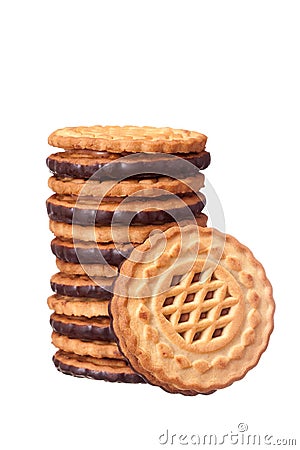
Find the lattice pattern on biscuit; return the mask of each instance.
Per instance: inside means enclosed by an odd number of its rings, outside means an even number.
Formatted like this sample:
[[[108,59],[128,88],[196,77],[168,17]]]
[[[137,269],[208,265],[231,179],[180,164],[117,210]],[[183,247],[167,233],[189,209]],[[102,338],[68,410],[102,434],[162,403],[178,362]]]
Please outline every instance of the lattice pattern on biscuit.
[[[239,299],[230,295],[228,284],[223,280],[219,280],[213,272],[200,289],[199,284],[201,276],[201,272],[196,274],[192,273],[180,280],[178,276],[174,277],[170,286],[175,286],[169,292],[162,305],[162,313],[167,320],[171,323],[180,337],[184,339],[186,343],[191,344],[195,342],[200,342],[204,344],[223,335],[226,327],[233,319],[232,308],[238,303]]]
[[[134,293],[125,297],[114,295],[110,305],[116,334],[119,338],[121,349],[132,365],[149,381],[173,392],[182,392],[189,389],[201,393],[225,387],[244,376],[248,370],[256,365],[261,354],[266,348],[273,325],[274,303],[272,295],[272,288],[261,265],[247,248],[230,236],[225,236],[224,250],[216,261],[214,253],[212,259],[210,249],[216,248],[219,234],[218,230],[206,229],[200,230],[200,247],[192,269],[187,264],[190,260],[192,244],[199,239],[197,231],[194,227],[188,226],[181,230],[174,228],[167,231],[155,241],[148,240],[138,249],[148,255],[149,248],[156,254],[162,239],[166,240],[165,251],[152,263],[145,258],[133,263],[131,259],[124,262],[121,273],[131,277],[144,277],[144,291],[153,278],[158,277],[151,286],[156,287],[161,294],[138,298]],[[179,253],[175,252],[178,241],[183,249],[180,261],[176,264],[175,259]],[[119,276],[116,283],[118,289],[124,286]],[[187,235],[189,239],[187,245],[181,245]],[[222,335],[216,336],[219,332],[222,327]],[[199,336],[195,335],[199,331],[203,333]],[[209,342],[201,342],[205,337]]]

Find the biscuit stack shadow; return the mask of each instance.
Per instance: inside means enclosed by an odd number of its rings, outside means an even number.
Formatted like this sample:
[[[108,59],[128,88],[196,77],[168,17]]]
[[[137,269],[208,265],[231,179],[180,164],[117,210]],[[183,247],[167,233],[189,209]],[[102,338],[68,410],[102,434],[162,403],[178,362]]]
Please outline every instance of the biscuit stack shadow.
[[[48,306],[53,312],[49,321],[53,329],[52,342],[58,350],[53,359],[55,366],[63,373],[81,377],[133,383],[144,382],[143,378],[131,369],[119,349],[111,325],[108,309],[118,272],[123,261],[128,258],[133,248],[144,241],[154,229],[163,231],[176,224],[174,217],[189,224],[191,214],[200,226],[206,226],[207,217],[202,212],[206,201],[198,192],[204,184],[204,176],[198,171],[206,168],[210,162],[210,155],[205,150],[206,137],[202,134],[170,129],[159,129],[147,127],[105,127],[97,126],[60,129],[50,135],[48,144],[61,149],[47,158],[47,164],[53,175],[49,178],[49,187],[55,192],[47,201],[47,209],[50,220],[50,230],[56,235],[50,244],[59,272],[51,277],[51,287],[54,292],[48,299]],[[181,161],[187,161],[194,170],[193,174],[183,173]],[[161,175],[167,167],[172,176]],[[109,190],[105,188],[105,183],[111,183]],[[124,199],[126,207],[120,207]],[[169,158],[173,153],[177,158]]]

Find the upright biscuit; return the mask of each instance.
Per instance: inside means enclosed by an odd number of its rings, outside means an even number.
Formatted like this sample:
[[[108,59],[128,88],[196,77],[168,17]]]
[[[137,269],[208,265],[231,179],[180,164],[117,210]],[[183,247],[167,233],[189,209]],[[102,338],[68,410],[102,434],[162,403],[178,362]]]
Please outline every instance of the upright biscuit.
[[[143,262],[143,252],[148,251],[155,253],[162,236],[156,235],[137,248],[139,255],[131,254],[135,260],[127,260],[122,266],[121,273],[130,278],[119,277],[115,286],[115,294],[111,302],[111,313],[113,320],[113,327],[122,352],[136,371],[142,374],[146,379],[173,392],[192,391],[203,393],[222,388],[243,377],[249,369],[255,366],[266,347],[273,328],[274,303],[271,286],[260,263],[253,257],[252,252],[231,236],[224,235],[212,229],[198,229],[192,226],[186,226],[181,235],[178,226],[164,232],[167,243],[164,253],[150,263]],[[181,239],[186,243],[182,249]]]

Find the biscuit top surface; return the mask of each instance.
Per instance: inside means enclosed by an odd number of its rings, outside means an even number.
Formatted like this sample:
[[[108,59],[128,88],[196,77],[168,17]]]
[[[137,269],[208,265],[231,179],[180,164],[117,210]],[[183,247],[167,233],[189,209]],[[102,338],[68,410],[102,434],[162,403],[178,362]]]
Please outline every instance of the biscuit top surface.
[[[136,370],[146,377],[150,373],[156,377],[156,384],[161,385],[165,383],[174,390],[192,389],[198,392],[207,392],[227,386],[234,381],[243,377],[249,369],[257,363],[268,342],[273,326],[274,303],[272,295],[272,288],[261,265],[254,257],[250,250],[231,236],[223,235],[215,230],[188,226],[181,229],[177,227],[171,228],[164,233],[155,235],[133,251],[130,259],[123,264],[121,274],[126,276],[117,280],[114,297],[111,304],[114,330],[119,340],[122,351]]]
[[[49,136],[48,141],[50,145],[68,150],[80,150],[85,149],[99,151],[99,150],[118,153],[123,151],[153,153],[151,152],[174,153],[200,152],[204,150],[207,138],[206,136],[198,132],[179,129],[175,129],[166,127],[160,128],[146,126],[142,127],[134,126],[106,126],[97,125],[93,126],[88,126],[68,127],[56,130]]]

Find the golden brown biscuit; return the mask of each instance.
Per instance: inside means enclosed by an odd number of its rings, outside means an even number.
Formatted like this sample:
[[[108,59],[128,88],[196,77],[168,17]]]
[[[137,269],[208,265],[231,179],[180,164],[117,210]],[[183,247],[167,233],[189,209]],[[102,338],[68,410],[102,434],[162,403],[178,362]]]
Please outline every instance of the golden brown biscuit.
[[[117,276],[118,272],[118,268],[107,264],[86,264],[74,263],[66,262],[57,258],[56,261],[57,268],[62,272],[66,274],[77,275],[87,275],[91,277],[113,277]]]
[[[73,338],[69,338],[59,333],[53,332],[52,335],[52,342],[54,346],[68,353],[74,353],[78,355],[85,356],[91,356],[97,358],[107,358],[124,359],[119,351],[116,343],[107,341],[85,341]]]
[[[108,316],[108,300],[100,300],[95,298],[73,297],[55,294],[48,297],[47,303],[49,308],[55,311],[56,314],[61,314],[71,316],[84,316],[89,318],[97,316]]]
[[[68,177],[62,178],[58,178],[53,176],[48,179],[48,187],[58,194],[65,195],[80,195],[83,191],[85,196],[103,197],[101,196],[124,197],[135,194],[136,197],[139,191],[147,190],[147,196],[151,197],[151,189],[153,189],[153,196],[157,195],[156,189],[164,190],[176,194],[181,194],[191,192],[198,192],[204,185],[204,175],[199,173],[198,176],[192,177],[182,180],[173,179],[169,177],[162,177],[143,179],[131,179],[113,183],[110,181],[105,181],[101,182],[93,180],[86,180],[78,178],[72,178]],[[142,191],[141,195],[145,195]]]
[[[118,243],[142,243],[150,234],[152,232],[156,230],[163,231],[176,225],[176,222],[168,222],[162,225],[148,225],[144,226],[138,225],[133,225],[128,227],[128,234],[126,227],[118,226],[120,227],[101,226],[97,227],[89,226],[72,225],[61,222],[50,220],[49,225],[50,229],[54,234],[57,237],[70,240],[74,239],[82,241],[98,242],[103,243],[109,243],[113,242]],[[201,227],[205,227],[208,219],[205,214],[201,213],[201,215],[195,219],[196,223]],[[184,221],[183,224],[190,222],[188,221]]]
[[[261,265],[254,257],[250,250],[241,244],[234,238],[211,229],[201,229],[191,226],[183,228],[182,238],[178,227],[171,228],[164,233],[167,240],[165,251],[150,263],[143,262],[143,252],[150,251],[155,255],[162,236],[157,234],[136,249],[140,252],[136,257],[133,250],[132,257],[137,260],[124,261],[121,272],[129,278],[120,277],[115,286],[115,294],[111,302],[111,312],[113,319],[113,328],[119,342],[120,349],[136,371],[142,374],[146,379],[173,392],[180,392],[190,390],[203,393],[222,388],[243,377],[249,369],[255,366],[266,347],[273,327],[274,301],[272,295],[272,288]],[[186,244],[181,249],[181,238]]]
[[[200,152],[204,150],[207,141],[207,137],[200,133],[186,130],[167,128],[159,128],[146,126],[142,127],[132,126],[89,126],[67,127],[62,129],[58,129],[49,136],[48,141],[49,145],[69,150],[80,150],[84,149],[117,153],[124,152],[140,152],[151,153],[155,152],[170,153],[179,153]]]

